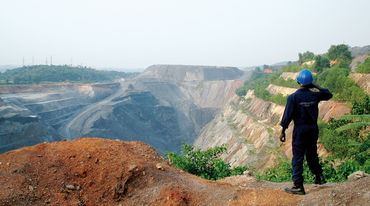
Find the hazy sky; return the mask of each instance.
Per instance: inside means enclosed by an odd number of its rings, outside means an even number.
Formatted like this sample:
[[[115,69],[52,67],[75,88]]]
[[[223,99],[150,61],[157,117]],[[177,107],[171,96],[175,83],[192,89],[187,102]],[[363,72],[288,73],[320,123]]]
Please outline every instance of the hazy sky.
[[[269,64],[287,60],[297,60],[298,52],[311,51],[324,54],[331,45],[344,43],[353,46],[370,45],[370,0],[214,0],[70,0],[0,0],[0,64],[22,64],[23,56],[26,64],[32,64],[32,56],[36,64],[44,64],[46,58],[52,56],[54,64],[80,64],[95,67],[145,68],[153,64],[175,64],[241,66]]]

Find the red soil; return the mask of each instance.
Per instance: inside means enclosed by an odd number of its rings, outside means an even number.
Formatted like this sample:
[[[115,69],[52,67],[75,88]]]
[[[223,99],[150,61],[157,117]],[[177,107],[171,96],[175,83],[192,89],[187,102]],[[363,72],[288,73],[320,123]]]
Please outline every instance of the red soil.
[[[65,141],[50,143],[45,143],[8,152],[0,156],[0,205],[147,205],[295,205],[304,200],[302,196],[291,195],[283,192],[281,186],[273,186],[254,181],[248,183],[249,186],[241,185],[243,178],[237,178],[230,182],[226,180],[217,182],[205,180],[172,167],[148,145],[142,142],[130,142],[93,138],[83,138],[72,141]],[[363,187],[355,185],[360,190],[369,183],[367,178]],[[312,190],[316,198],[321,191]]]

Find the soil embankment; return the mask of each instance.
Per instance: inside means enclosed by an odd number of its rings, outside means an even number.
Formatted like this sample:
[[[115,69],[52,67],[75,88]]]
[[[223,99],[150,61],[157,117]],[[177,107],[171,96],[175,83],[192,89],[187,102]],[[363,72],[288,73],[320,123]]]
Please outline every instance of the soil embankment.
[[[363,205],[369,202],[368,192],[369,178],[338,184],[328,184],[319,187],[307,186],[307,196],[301,196],[291,195],[283,192],[283,187],[290,185],[265,182],[256,182],[254,178],[243,176],[228,178],[221,181],[210,181],[194,176],[172,167],[148,145],[142,142],[127,142],[94,138],[84,138],[71,141],[65,141],[50,143],[45,143],[8,152],[0,156],[0,205],[295,205],[300,204],[307,205],[311,203],[336,204],[352,204]]]

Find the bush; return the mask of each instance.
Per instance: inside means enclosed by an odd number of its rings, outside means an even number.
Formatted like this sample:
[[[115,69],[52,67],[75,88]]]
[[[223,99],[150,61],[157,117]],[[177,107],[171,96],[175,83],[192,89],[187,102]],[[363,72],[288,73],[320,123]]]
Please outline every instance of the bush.
[[[329,89],[334,95],[334,99],[338,100],[349,101],[354,101],[358,99],[361,99],[364,95],[365,97],[365,92],[360,88],[358,86],[355,82],[355,81],[348,77],[350,71],[348,68],[334,67],[332,68],[324,69],[324,71],[323,72],[318,74],[316,80],[316,82],[324,87]]]
[[[294,63],[290,63],[292,64],[289,64],[283,67],[283,72],[298,72],[305,68],[307,68],[307,66],[305,65],[301,65],[301,66]]]
[[[368,173],[370,170],[370,161],[368,160],[362,165],[356,160],[348,159],[338,166],[335,166],[334,160],[329,157],[324,161],[320,158],[320,164],[323,170],[323,175],[327,182],[342,182],[346,180],[348,176],[354,172],[359,171],[359,170],[364,171]],[[265,170],[262,174],[257,174],[257,180],[265,180],[275,182],[287,182],[292,181],[292,164],[287,161],[283,161],[273,168],[269,168]],[[314,176],[309,169],[308,165],[305,160],[303,167],[304,169],[302,174],[304,179],[304,184],[314,184]]]
[[[365,97],[358,99],[353,102],[353,105],[351,110],[351,114],[354,115],[358,115],[369,114],[370,108],[370,99],[369,95],[365,95]]]
[[[364,62],[357,67],[356,72],[361,73],[370,73],[370,57],[368,57]]]
[[[284,105],[282,106],[286,105],[288,96],[283,96],[282,94],[278,94],[276,95],[272,95],[270,99],[270,101],[271,101],[277,104],[282,105]]]
[[[247,90],[246,87],[242,86],[244,87],[237,88],[235,92],[238,96],[242,97],[246,95],[247,94]]]
[[[240,175],[249,168],[241,166],[231,169],[231,168],[229,163],[225,163],[219,156],[228,151],[225,146],[215,147],[202,152],[200,149],[195,149],[193,145],[182,144],[182,155],[172,152],[166,154],[168,161],[178,168],[190,173],[201,177],[207,179],[211,180],[215,180],[223,178],[234,175]]]
[[[330,66],[330,60],[327,58],[319,55],[314,57],[315,61],[315,62],[313,66],[313,71],[318,72],[322,72],[324,68],[329,68]]]
[[[295,88],[299,88],[299,85],[296,80],[290,79],[286,80],[282,78],[278,77],[280,78],[274,79],[276,80],[271,81],[272,84],[280,86]]]

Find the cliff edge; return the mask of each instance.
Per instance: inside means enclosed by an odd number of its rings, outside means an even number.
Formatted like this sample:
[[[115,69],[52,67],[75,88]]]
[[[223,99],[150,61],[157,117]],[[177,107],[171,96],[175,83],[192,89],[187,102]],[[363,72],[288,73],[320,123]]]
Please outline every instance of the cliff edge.
[[[370,182],[369,177],[337,184],[326,184],[322,186],[307,185],[306,189],[308,194],[304,196],[292,195],[284,192],[283,188],[291,183],[257,182],[253,177],[241,176],[227,178],[219,181],[210,181],[194,176],[172,167],[146,143],[134,141],[130,142],[93,138],[82,138],[72,141],[65,141],[50,143],[45,143],[8,152],[0,156],[0,205],[156,205],[298,205],[327,204],[336,205],[365,205],[369,203],[369,195],[368,186]]]

